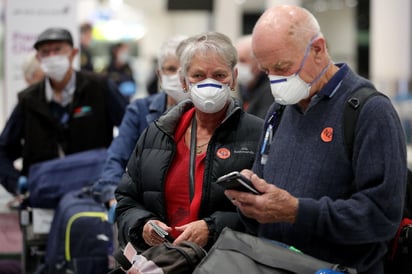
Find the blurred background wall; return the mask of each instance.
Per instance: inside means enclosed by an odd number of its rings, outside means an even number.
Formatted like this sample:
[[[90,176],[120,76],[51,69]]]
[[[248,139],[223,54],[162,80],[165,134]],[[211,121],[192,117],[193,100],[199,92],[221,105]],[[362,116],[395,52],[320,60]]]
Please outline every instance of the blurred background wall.
[[[163,41],[176,34],[190,35],[210,30],[223,32],[233,40],[252,31],[254,24],[260,15],[267,7],[280,4],[295,4],[303,6],[315,14],[327,39],[329,50],[335,62],[346,62],[362,75],[371,79],[381,91],[389,95],[393,100],[402,118],[409,142],[411,142],[411,128],[412,107],[410,95],[411,87],[412,45],[412,3],[408,0],[240,0],[203,0],[199,1],[187,0],[73,0],[77,13],[76,26],[89,21],[93,26],[93,38],[90,46],[92,53],[95,70],[100,71],[109,61],[108,49],[111,44],[120,41],[128,43],[131,50],[131,64],[138,83],[135,97],[147,96],[147,83],[152,78],[157,50]],[[0,26],[0,62],[0,124],[2,128],[15,102],[15,95],[19,90],[7,90],[4,80],[4,34],[8,27],[4,13],[9,0],[0,0],[2,19]],[[14,100],[8,102],[4,99],[6,95]],[[41,4],[42,0],[30,0]]]

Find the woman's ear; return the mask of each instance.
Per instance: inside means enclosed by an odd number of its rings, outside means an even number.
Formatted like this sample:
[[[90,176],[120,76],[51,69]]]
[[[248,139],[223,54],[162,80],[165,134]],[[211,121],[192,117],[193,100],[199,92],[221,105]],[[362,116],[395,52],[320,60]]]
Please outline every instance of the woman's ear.
[[[238,69],[236,65],[235,68],[233,70],[233,79],[232,83],[230,87],[233,92],[236,89],[238,76]]]
[[[186,93],[189,89],[184,77],[179,74],[179,77],[182,88]]]

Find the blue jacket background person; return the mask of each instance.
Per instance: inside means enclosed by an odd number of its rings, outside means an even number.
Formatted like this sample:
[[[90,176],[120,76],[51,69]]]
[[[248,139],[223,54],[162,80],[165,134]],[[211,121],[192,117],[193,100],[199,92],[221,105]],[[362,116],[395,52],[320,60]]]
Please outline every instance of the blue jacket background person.
[[[162,92],[143,98],[134,100],[127,106],[125,115],[119,128],[119,134],[113,141],[108,150],[108,157],[104,165],[103,171],[100,178],[93,186],[93,192],[95,197],[99,202],[104,203],[109,207],[115,203],[114,191],[118,184],[125,170],[126,165],[140,135],[149,124],[160,117],[165,111],[173,106],[178,102],[187,98],[187,93],[184,93],[177,74],[180,64],[176,54],[176,50],[180,44],[186,37],[181,35],[177,35],[165,41],[161,46],[158,53],[158,61],[157,75],[161,84],[161,88]]]

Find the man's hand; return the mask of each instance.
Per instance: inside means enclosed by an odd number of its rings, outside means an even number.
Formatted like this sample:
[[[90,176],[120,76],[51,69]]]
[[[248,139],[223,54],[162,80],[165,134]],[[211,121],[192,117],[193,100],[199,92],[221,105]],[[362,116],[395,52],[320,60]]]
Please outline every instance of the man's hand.
[[[232,190],[226,190],[225,195],[231,200],[234,205],[238,207],[245,216],[256,220],[260,223],[268,223],[283,222],[294,223],[296,218],[298,207],[298,199],[294,197],[286,191],[266,182],[265,180],[260,178],[250,170],[243,170],[241,173],[245,176],[250,179],[253,184],[262,194],[258,195]]]

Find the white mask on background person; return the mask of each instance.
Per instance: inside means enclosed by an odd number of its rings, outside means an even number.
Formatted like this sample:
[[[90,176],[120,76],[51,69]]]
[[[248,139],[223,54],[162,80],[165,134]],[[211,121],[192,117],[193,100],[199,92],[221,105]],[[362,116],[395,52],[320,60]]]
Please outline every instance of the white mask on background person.
[[[163,90],[177,102],[179,102],[189,98],[189,93],[185,92],[184,91],[182,87],[180,82],[178,73],[171,75],[167,75],[161,74],[161,86]]]
[[[238,83],[241,85],[246,86],[252,80],[254,76],[253,75],[252,70],[250,65],[246,63],[239,63],[237,64],[238,72]]]
[[[46,76],[56,81],[62,81],[70,66],[70,62],[68,56],[66,55],[52,55],[54,56],[50,56],[41,58],[40,63],[41,67],[44,72]]]
[[[223,109],[230,97],[230,89],[228,84],[223,84],[220,82],[210,78],[208,78],[200,82],[194,83],[189,83],[190,89],[190,97],[192,101],[196,108],[205,113],[215,113]]]
[[[118,62],[123,63],[121,64],[126,64],[128,62],[129,58],[129,53],[125,51],[119,53],[117,59],[118,57]]]

